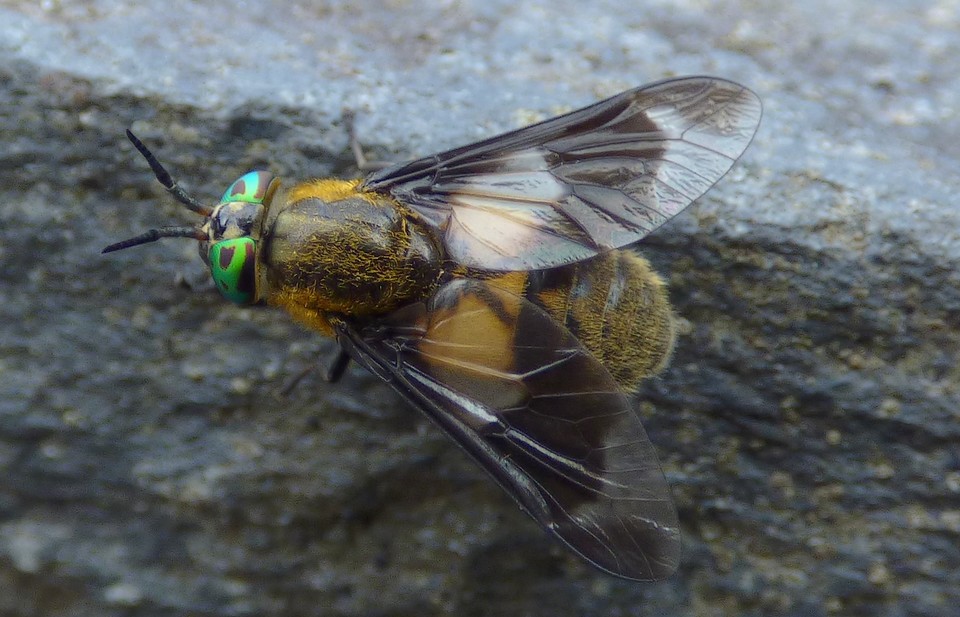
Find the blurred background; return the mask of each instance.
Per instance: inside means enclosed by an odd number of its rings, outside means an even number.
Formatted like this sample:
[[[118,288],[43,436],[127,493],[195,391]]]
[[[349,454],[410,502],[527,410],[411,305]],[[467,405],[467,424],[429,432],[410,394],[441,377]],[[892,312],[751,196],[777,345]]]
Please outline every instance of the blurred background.
[[[45,1],[0,1],[0,612],[12,616],[271,615],[784,615],[960,615],[960,178],[960,4],[956,0],[848,2],[495,0],[351,2]],[[718,187],[640,246],[668,281],[683,328],[673,366],[643,389],[635,402],[672,486],[684,533],[682,567],[664,583],[632,584],[594,571],[552,541],[451,442],[386,386],[355,366],[334,386],[310,372],[287,396],[279,391],[306,367],[325,361],[334,346],[273,311],[229,307],[214,290],[192,242],[170,240],[102,258],[101,247],[153,227],[194,221],[164,191],[122,134],[130,126],[200,201],[214,201],[241,172],[266,167],[288,179],[356,174],[344,127],[344,110],[355,112],[362,141],[373,158],[396,161],[421,156],[558,114],[646,82],[687,74],[712,74],[744,83],[764,99],[764,120],[750,150]]]

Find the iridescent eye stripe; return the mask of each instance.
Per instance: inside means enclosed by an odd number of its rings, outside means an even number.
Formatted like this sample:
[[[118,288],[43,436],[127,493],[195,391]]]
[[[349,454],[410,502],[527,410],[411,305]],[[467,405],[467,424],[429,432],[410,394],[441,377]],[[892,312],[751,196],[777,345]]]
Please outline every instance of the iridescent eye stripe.
[[[215,283],[223,296],[232,302],[242,305],[255,301],[256,291],[256,242],[248,237],[219,241],[210,248],[209,259],[211,266],[211,273]]]
[[[250,203],[262,203],[268,187],[274,175],[269,172],[265,171],[252,171],[245,174],[235,181],[224,193],[219,203],[226,203],[236,201]]]

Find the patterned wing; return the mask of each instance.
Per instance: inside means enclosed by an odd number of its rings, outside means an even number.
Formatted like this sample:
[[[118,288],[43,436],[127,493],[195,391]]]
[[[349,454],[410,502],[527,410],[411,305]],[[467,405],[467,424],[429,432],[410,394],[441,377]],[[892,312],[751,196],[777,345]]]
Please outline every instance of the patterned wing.
[[[375,326],[359,329],[346,322],[335,323],[339,342],[354,359],[391,384],[405,398],[428,415],[469,452],[536,521],[581,556],[605,571],[634,580],[656,580],[670,575],[679,562],[679,528],[668,487],[646,433],[627,400],[605,368],[566,330],[539,308],[524,299],[476,280],[459,279],[445,285],[429,300],[403,308]]]
[[[762,114],[758,96],[736,83],[709,77],[692,77],[659,82],[631,90],[577,111],[486,140],[374,173],[363,182],[360,189],[389,193],[439,229],[449,257],[465,265],[488,270],[523,270],[542,269],[582,260],[607,250],[635,243],[701,196],[729,170],[752,140]]]

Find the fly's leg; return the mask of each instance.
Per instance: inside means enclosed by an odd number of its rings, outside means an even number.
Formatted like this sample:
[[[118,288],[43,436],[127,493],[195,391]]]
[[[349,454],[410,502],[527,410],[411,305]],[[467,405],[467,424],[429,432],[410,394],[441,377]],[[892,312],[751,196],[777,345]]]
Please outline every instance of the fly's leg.
[[[367,159],[356,133],[355,126],[355,112],[348,110],[344,110],[343,114],[343,118],[349,137],[350,147],[354,157],[357,168],[362,172],[371,172],[381,170],[393,164],[385,161],[371,161]]]
[[[330,383],[337,383],[344,373],[350,362],[351,358],[342,348],[338,347],[336,354],[328,365],[323,376],[324,380]]]
[[[322,374],[322,378],[329,383],[337,383],[343,375],[350,362],[350,357],[343,349],[338,347],[336,353],[328,363]],[[318,368],[316,363],[310,363],[290,379],[279,391],[277,396],[281,398],[286,398],[299,384],[304,378]]]

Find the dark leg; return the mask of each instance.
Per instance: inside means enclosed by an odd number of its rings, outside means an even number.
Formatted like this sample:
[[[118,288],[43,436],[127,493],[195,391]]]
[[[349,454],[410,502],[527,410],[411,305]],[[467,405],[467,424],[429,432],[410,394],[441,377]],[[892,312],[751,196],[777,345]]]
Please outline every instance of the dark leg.
[[[323,372],[323,379],[329,383],[336,383],[342,376],[350,361],[350,357],[342,348],[338,348],[336,353]],[[278,396],[285,399],[292,391],[307,375],[317,369],[317,363],[311,363],[306,366],[286,383],[278,392]]]
[[[336,355],[330,363],[324,373],[324,379],[329,383],[335,383],[339,381],[349,364],[351,358],[342,348],[338,348]]]
[[[350,140],[350,146],[355,159],[356,166],[362,172],[366,172],[377,171],[389,167],[392,163],[381,161],[369,161],[364,154],[355,130],[355,113],[346,109],[343,113],[343,117]]]

